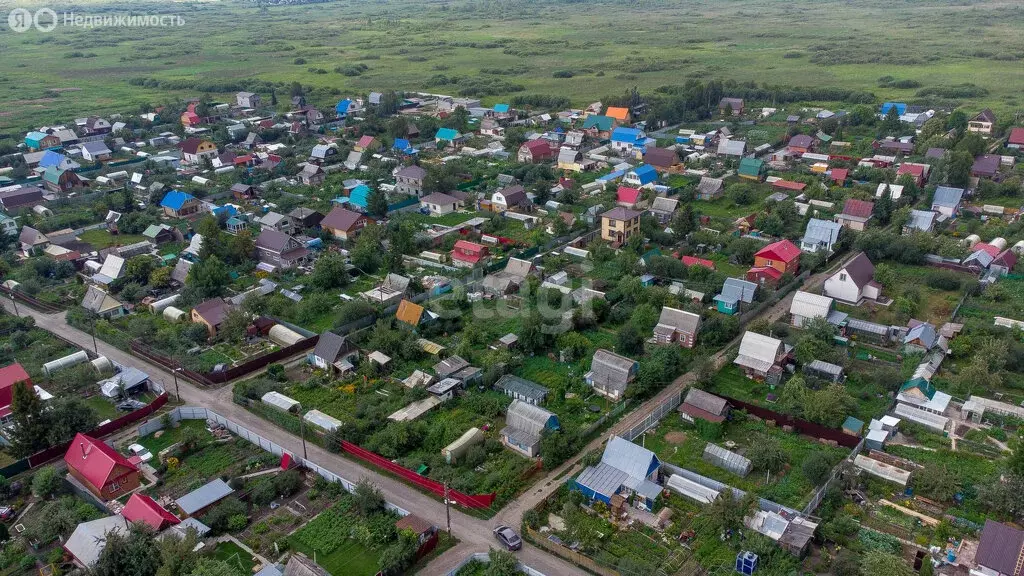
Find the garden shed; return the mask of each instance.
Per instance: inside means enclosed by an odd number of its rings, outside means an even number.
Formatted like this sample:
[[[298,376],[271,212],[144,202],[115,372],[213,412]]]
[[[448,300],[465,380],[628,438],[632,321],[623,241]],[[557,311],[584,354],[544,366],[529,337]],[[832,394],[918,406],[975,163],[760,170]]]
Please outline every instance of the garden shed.
[[[708,443],[704,450],[702,458],[706,462],[742,477],[748,475],[752,468],[752,464],[750,460],[734,452],[712,443]]]
[[[299,402],[280,393],[275,391],[270,391],[263,395],[261,399],[263,403],[286,412],[296,412],[302,408]]]

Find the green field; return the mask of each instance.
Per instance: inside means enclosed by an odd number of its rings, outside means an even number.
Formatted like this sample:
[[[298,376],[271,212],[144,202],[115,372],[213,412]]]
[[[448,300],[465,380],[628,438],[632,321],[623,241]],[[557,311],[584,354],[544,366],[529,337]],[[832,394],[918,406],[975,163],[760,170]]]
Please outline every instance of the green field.
[[[215,547],[213,554],[214,559],[223,561],[236,570],[237,574],[242,575],[247,575],[252,573],[255,565],[252,555],[233,542],[222,542]]]
[[[316,106],[334,105],[341,95],[389,88],[482,96],[488,105],[518,93],[566,95],[578,106],[637,86],[643,91],[692,79],[749,81],[776,86],[839,87],[871,91],[880,99],[914,100],[918,90],[972,83],[986,90],[948,94],[975,109],[984,104],[1005,115],[1019,106],[1018,86],[1024,85],[1024,35],[1020,35],[1024,13],[1005,0],[890,2],[866,0],[857,3],[751,0],[676,2],[658,0],[629,4],[607,2],[483,3],[358,2],[345,0],[305,5],[260,7],[258,3],[131,3],[133,14],[180,16],[184,26],[97,28],[59,26],[53,31],[3,35],[4,60],[0,63],[0,94],[6,105],[0,115],[0,132],[21,131],[31,124],[59,122],[95,113],[125,112],[204,91],[223,98],[238,90],[278,83],[282,97],[293,80],[316,89],[307,94]],[[95,1],[47,3],[59,14],[71,10],[77,16],[129,14],[123,5]],[[900,89],[878,79],[887,76],[902,82]],[[38,6],[31,0],[14,0],[13,5]]]

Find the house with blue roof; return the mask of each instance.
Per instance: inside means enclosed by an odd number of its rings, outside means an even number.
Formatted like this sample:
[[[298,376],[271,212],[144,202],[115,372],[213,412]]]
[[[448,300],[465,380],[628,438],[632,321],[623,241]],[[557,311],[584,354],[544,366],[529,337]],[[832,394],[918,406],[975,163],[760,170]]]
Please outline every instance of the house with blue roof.
[[[745,303],[749,304],[753,302],[757,288],[757,284],[744,280],[730,277],[726,279],[720,294],[716,295],[714,299],[718,311],[724,314],[731,315],[735,314],[740,310],[741,304]]]
[[[502,103],[503,104],[495,104],[493,108],[494,112],[498,114],[508,114],[510,111],[510,105]]]
[[[439,128],[435,136],[435,143],[440,147],[449,145],[457,147],[461,145],[463,137],[457,130],[450,128]]]
[[[347,98],[342,100],[336,105],[335,109],[336,113],[339,118],[346,118],[350,109],[352,105],[352,100]]]
[[[409,156],[414,155],[418,153],[418,149],[413,147],[408,139],[400,139],[396,138],[393,145],[392,149],[397,152]]]
[[[880,115],[885,116],[891,109],[895,108],[900,117],[906,113],[907,105],[906,103],[894,102],[886,102],[881,105],[880,111]]]
[[[58,152],[51,150],[46,150],[43,154],[39,161],[38,166],[42,168],[47,168],[54,167],[60,170],[73,170],[81,167],[80,164],[68,158],[64,155]]]
[[[611,146],[614,151],[624,155],[632,155],[638,150],[642,151],[646,140],[646,134],[641,130],[633,128],[617,127],[611,132]]]
[[[170,190],[161,201],[160,205],[166,215],[172,217],[184,217],[198,212],[201,207],[201,203],[197,198],[186,192],[175,190]]]
[[[948,217],[955,216],[960,207],[965,190],[962,188],[958,188],[946,186],[938,186],[934,193],[932,202],[931,211],[939,213]]]
[[[648,163],[626,172],[622,183],[635,188],[653,188],[658,179],[658,174],[656,169]]]
[[[371,190],[366,184],[360,184],[351,190],[349,197],[349,204],[356,206],[365,211],[368,206],[368,200]]]
[[[59,137],[54,134],[49,134],[37,131],[27,133],[24,141],[27,147],[37,151],[61,147],[61,142]]]
[[[574,480],[570,480],[570,489],[580,492],[591,501],[600,501],[610,505],[613,496],[620,495],[637,508],[652,511],[663,490],[662,486],[657,483],[661,462],[652,451],[614,435],[608,442],[601,460],[596,466],[589,466]]]

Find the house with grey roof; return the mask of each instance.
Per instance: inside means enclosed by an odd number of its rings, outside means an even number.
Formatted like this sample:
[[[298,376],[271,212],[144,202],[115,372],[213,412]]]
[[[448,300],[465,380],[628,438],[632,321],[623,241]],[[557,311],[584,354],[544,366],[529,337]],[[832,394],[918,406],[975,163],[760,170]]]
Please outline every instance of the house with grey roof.
[[[617,436],[611,436],[600,461],[596,466],[588,466],[570,485],[572,490],[579,491],[591,501],[599,500],[609,505],[613,496],[619,495],[638,508],[652,511],[656,500],[662,495],[663,487],[657,483],[661,462],[653,452],[643,447]]]
[[[81,146],[81,150],[83,159],[93,162],[100,162],[109,160],[112,153],[111,151],[101,139],[100,141],[86,142]]]
[[[718,311],[728,315],[732,315],[738,312],[742,304],[748,304],[752,303],[755,296],[758,285],[755,283],[740,279],[730,277],[725,280],[721,292],[714,297]]]
[[[598,349],[594,353],[590,370],[584,376],[586,383],[592,387],[596,393],[614,401],[622,400],[629,383],[633,381],[638,373],[639,363],[632,359],[615,353],[605,349]]]
[[[500,432],[502,443],[513,450],[527,457],[532,458],[539,455],[541,438],[545,431],[551,431],[558,430],[560,426],[558,418],[555,414],[537,406],[518,400],[513,400],[507,410],[505,418],[506,425]]]
[[[530,275],[536,275],[536,269],[531,261],[512,257],[508,261],[505,268],[499,272],[493,273],[486,276],[483,281],[483,289],[485,293],[502,296],[517,291]]]
[[[423,196],[424,192],[424,182],[428,172],[423,168],[416,165],[411,165],[403,167],[396,171],[394,175],[396,179],[395,189],[396,193],[419,196]]]
[[[355,362],[358,358],[358,348],[345,337],[326,330],[319,338],[310,357],[311,363],[317,368],[330,371],[336,370],[342,373],[352,370]]]
[[[781,340],[747,330],[742,338],[738,354],[733,363],[739,366],[748,378],[773,384],[777,384],[781,380],[783,365],[788,353],[785,345]]]
[[[96,563],[105,548],[107,539],[110,534],[127,535],[130,525],[123,515],[118,514],[78,524],[75,529],[65,542],[63,547],[71,556],[75,564],[84,570],[90,570]]]
[[[272,211],[269,211],[258,219],[260,226],[263,230],[273,230],[289,234],[293,233],[293,224],[292,220],[289,216]]]
[[[670,344],[674,343],[685,348],[690,348],[694,346],[701,319],[699,314],[665,306],[662,310],[659,320],[653,330],[655,341],[659,344]]]
[[[678,198],[670,198],[662,196],[658,196],[653,201],[648,211],[662,224],[668,223],[672,218],[678,206],[679,202]]]
[[[335,146],[325,144],[321,144],[313,147],[308,161],[312,163],[323,164],[328,159],[337,155],[338,151]]]
[[[96,314],[101,318],[108,319],[124,316],[127,312],[126,308],[121,302],[99,287],[95,285],[89,285],[86,293],[81,303],[82,307]]]
[[[952,217],[956,214],[960,207],[965,190],[962,188],[957,188],[945,186],[940,186],[936,188],[932,201],[931,210],[948,217]]]
[[[534,382],[509,374],[501,376],[494,385],[494,389],[502,392],[512,398],[529,404],[536,405],[543,403],[550,390]]]
[[[723,139],[719,142],[717,153],[721,156],[723,155],[738,158],[742,157],[744,155],[745,151],[746,142],[741,140]]]
[[[839,223],[815,218],[811,218],[807,224],[803,238],[801,239],[800,248],[802,251],[814,253],[820,250],[830,252],[837,241],[842,227]]]
[[[908,235],[914,232],[932,232],[936,216],[936,212],[919,210],[911,210],[909,220],[903,225],[902,232],[903,235]]]
[[[790,311],[791,317],[791,325],[799,328],[802,327],[811,320],[820,318],[827,319],[831,313],[834,303],[832,298],[798,290],[795,294],[791,303]]]

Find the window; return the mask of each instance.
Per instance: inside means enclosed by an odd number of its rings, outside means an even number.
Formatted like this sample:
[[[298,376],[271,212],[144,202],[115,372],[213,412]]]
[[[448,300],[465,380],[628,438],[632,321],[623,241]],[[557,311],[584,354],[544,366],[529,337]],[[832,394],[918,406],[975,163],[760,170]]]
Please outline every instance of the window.
[[[109,488],[111,492],[115,492],[119,490],[121,486],[120,485],[119,481],[113,481],[109,486]]]
[[[840,280],[841,281],[845,282],[847,280],[847,276],[845,272],[841,272],[839,276]]]

